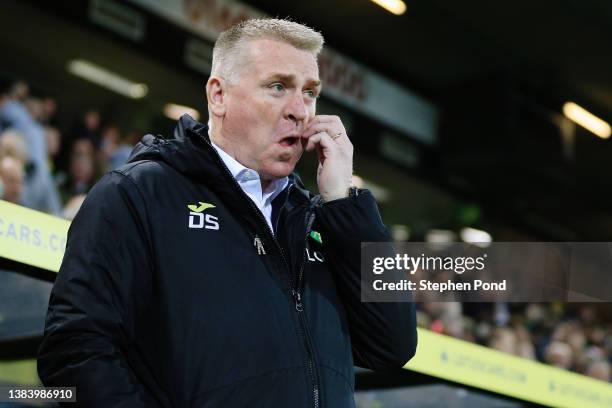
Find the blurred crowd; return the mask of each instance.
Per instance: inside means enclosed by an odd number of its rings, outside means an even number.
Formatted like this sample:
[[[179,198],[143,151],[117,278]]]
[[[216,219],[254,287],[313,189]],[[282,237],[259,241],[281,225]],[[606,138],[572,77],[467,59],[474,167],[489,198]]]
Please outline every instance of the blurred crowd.
[[[603,319],[597,307],[591,304],[569,303],[469,303],[447,302],[427,302],[419,304],[417,316],[419,326],[440,333],[493,348],[497,350],[524,358],[549,364],[564,369],[573,371],[608,382],[612,380],[611,372],[612,352],[612,326],[609,322],[609,318]]]
[[[101,175],[125,163],[139,135],[135,133],[124,134],[116,124],[104,122],[97,110],[86,110],[68,129],[60,129],[57,123],[57,101],[52,96],[33,94],[26,82],[2,80],[0,91],[0,199],[71,220],[78,210],[87,192]]]

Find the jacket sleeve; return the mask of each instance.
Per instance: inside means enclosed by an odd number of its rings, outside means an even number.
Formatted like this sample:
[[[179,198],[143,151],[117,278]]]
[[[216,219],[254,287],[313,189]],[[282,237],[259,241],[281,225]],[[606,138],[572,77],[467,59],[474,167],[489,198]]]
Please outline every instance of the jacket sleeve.
[[[131,369],[125,352],[134,334],[136,321],[150,299],[151,253],[148,226],[146,219],[146,205],[135,184],[123,174],[112,172],[103,177],[90,192],[69,230],[66,251],[50,297],[43,339],[38,353],[38,374],[45,386],[75,386],[78,407],[148,407],[157,405]]]
[[[361,302],[361,242],[391,242],[391,236],[382,221],[374,198],[368,190],[361,190],[359,195],[327,202],[317,207],[317,216],[326,249],[326,257],[330,262],[341,300],[346,310],[355,365],[374,370],[390,369],[403,367],[415,354],[417,341],[415,306],[413,302]]]

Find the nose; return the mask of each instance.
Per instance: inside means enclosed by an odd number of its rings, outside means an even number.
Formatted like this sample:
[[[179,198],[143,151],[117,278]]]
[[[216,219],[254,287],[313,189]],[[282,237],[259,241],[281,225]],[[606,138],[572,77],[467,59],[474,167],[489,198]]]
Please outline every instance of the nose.
[[[285,108],[285,117],[290,120],[294,122],[296,127],[301,128],[304,124],[308,117],[308,111],[304,102],[304,97],[300,92],[296,92],[290,99],[287,104]]]

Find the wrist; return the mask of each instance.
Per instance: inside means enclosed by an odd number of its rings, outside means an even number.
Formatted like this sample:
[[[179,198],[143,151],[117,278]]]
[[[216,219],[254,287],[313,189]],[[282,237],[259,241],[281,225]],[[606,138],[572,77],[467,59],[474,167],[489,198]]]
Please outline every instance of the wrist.
[[[328,193],[321,192],[321,197],[324,202],[328,202],[345,198],[357,196],[359,193],[359,188],[351,186],[341,190],[334,192],[326,192]]]

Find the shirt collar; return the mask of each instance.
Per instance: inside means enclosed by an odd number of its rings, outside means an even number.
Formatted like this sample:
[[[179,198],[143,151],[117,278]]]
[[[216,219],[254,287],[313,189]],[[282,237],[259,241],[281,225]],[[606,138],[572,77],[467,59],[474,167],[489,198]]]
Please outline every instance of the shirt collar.
[[[257,181],[261,190],[261,184],[259,174],[255,171],[243,165],[214,143],[211,138],[211,144],[216,150],[238,184],[244,189],[246,183]],[[267,198],[271,201],[281,192],[287,187],[289,181],[288,177],[284,177],[272,181],[265,192],[262,192],[262,195],[269,195]]]

